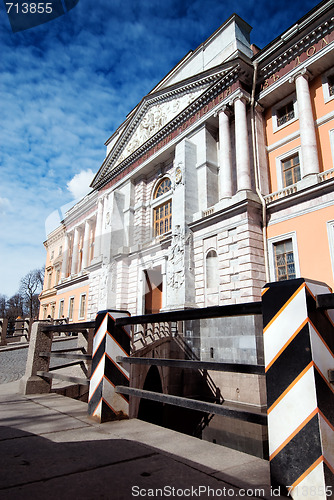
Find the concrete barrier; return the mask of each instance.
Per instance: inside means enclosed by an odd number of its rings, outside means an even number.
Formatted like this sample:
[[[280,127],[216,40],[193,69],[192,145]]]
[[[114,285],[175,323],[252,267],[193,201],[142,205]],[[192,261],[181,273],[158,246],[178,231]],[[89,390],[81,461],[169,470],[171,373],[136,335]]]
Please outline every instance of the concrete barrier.
[[[0,318],[0,334],[1,332],[0,341],[0,345],[2,346],[7,345],[6,334],[7,336],[8,319],[6,318]]]
[[[47,322],[33,322],[26,366],[26,371],[24,376],[20,381],[20,391],[24,394],[29,394],[46,393],[50,392],[51,386],[51,380],[47,380],[37,375],[37,371],[49,371],[50,357],[42,357],[38,354],[42,351],[51,351],[53,332],[46,333],[42,331],[42,327],[51,323]]]

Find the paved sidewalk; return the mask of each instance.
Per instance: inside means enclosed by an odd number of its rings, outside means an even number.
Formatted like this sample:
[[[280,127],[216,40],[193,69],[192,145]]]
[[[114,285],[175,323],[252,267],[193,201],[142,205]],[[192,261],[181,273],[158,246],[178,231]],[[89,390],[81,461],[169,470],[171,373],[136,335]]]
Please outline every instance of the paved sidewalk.
[[[167,498],[227,498],[242,496],[248,498],[263,496],[266,489],[266,497],[270,498],[268,462],[258,458],[134,419],[107,423],[99,425],[87,416],[87,404],[55,394],[24,396],[18,394],[18,382],[0,385],[0,439],[1,443],[0,468],[0,499],[93,499],[129,500],[136,497]],[[249,490],[246,496],[241,488]]]

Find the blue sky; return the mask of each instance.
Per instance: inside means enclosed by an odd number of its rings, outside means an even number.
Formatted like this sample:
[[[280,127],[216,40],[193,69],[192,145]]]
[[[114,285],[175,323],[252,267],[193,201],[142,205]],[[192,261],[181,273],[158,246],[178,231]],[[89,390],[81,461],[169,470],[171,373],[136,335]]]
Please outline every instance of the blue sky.
[[[315,1],[234,0],[80,0],[77,6],[66,14],[48,23],[22,32],[12,33],[3,2],[0,6],[0,117],[1,129],[0,154],[0,293],[10,296],[17,292],[20,279],[30,270],[44,265],[46,253],[42,242],[46,239],[46,222],[49,216],[88,192],[89,182],[101,165],[105,155],[104,143],[131,110],[189,50],[194,49],[212,33],[235,11],[253,27],[250,41],[262,48],[316,5]]]

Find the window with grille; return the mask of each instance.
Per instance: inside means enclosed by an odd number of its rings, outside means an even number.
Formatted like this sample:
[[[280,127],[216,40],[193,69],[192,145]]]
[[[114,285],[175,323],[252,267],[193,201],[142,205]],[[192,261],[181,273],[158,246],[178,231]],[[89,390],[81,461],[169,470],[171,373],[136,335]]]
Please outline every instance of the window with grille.
[[[172,200],[170,199],[159,205],[153,209],[153,222],[154,236],[159,236],[171,231],[172,217]],[[158,185],[154,193],[154,199],[157,199],[163,195],[171,191],[171,182],[169,178],[164,178]]]
[[[282,161],[282,168],[283,186],[284,188],[288,186],[292,185],[298,182],[301,178],[299,155],[298,153]]]
[[[294,118],[295,117],[293,101],[289,101],[288,103],[278,109],[277,109],[276,113],[277,117],[277,125],[278,127],[283,125]]]
[[[171,182],[169,178],[165,178],[159,183],[155,191],[154,198],[157,198],[161,196],[167,192],[171,190]]]
[[[287,280],[296,278],[296,274],[294,257],[292,239],[288,239],[274,244],[274,256],[275,270],[276,280],[279,281]]]

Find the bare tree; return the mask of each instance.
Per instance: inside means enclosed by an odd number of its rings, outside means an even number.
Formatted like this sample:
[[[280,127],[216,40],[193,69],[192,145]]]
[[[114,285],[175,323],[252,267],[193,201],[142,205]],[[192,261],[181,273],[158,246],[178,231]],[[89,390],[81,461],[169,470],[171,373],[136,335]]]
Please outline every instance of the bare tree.
[[[25,304],[27,308],[28,315],[33,318],[38,315],[39,304],[38,297],[39,293],[42,289],[43,285],[44,273],[44,269],[43,268],[30,271],[21,279],[19,292],[23,298]]]
[[[6,305],[6,314],[5,316],[8,320],[8,329],[7,331],[11,334],[13,334],[15,327],[15,320],[19,317],[23,317],[25,312],[24,309],[24,301],[22,296],[19,292],[8,299]]]
[[[7,300],[8,300],[6,295],[0,294],[0,318],[5,318],[6,316],[7,304]]]
[[[6,316],[9,318],[15,318],[15,319],[19,316],[23,316],[24,314],[24,301],[22,296],[19,292],[8,299],[7,304]]]

